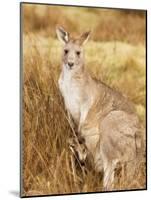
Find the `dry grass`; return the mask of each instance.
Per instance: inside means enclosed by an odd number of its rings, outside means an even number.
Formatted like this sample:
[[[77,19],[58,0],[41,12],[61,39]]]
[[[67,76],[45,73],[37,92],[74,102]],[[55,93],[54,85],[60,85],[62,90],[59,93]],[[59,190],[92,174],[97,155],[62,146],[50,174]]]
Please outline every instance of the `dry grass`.
[[[60,71],[60,46],[55,35],[55,28],[56,24],[60,23],[66,26],[70,30],[79,32],[92,23],[94,30],[94,34],[91,40],[86,47],[86,61],[87,67],[92,75],[120,91],[130,98],[134,104],[142,125],[145,126],[145,96],[146,92],[145,87],[145,50],[144,41],[145,35],[144,26],[145,22],[144,18],[144,14],[135,13],[123,14],[119,12],[103,10],[102,12],[97,10],[70,8],[64,8],[51,9],[51,7],[27,5],[24,8],[24,16],[23,20],[24,24],[23,51],[23,187],[22,196],[32,195],[55,194],[102,191],[102,176],[93,171],[89,166],[86,166],[84,171],[75,159],[68,147],[67,140],[72,134],[61,95],[59,91],[57,82]],[[145,188],[145,160],[143,157],[137,168],[136,175],[125,180],[125,176],[121,176],[120,181],[116,184],[116,189],[124,189]],[[122,29],[133,29],[125,34],[119,31]],[[107,26],[106,22],[111,20],[112,25],[108,31]],[[98,31],[98,27],[102,24],[106,24],[102,30]],[[112,34],[117,26],[119,27],[113,39]],[[121,15],[121,20],[118,20],[118,25],[116,25],[117,15]],[[81,14],[81,21],[78,21],[76,16]],[[133,26],[134,22],[136,25],[135,30]],[[126,28],[125,24],[126,20],[128,24]],[[87,26],[88,17],[90,22]],[[108,42],[105,40],[113,40]],[[106,14],[104,18],[104,11]]]
[[[54,30],[56,24],[60,24],[67,28],[67,30],[72,31],[72,33],[79,33],[86,29],[91,29],[93,32],[93,40],[98,41],[106,41],[119,40],[125,42],[136,44],[140,43],[144,43],[146,38],[145,31],[146,24],[145,19],[145,11],[139,11],[123,10],[125,11],[110,9],[112,10],[105,9],[101,9],[81,8],[60,6],[56,7],[56,6],[35,5],[37,6],[29,5],[24,5],[23,9],[24,17],[24,32],[27,33],[32,32],[36,33],[41,34],[46,37],[56,37]]]

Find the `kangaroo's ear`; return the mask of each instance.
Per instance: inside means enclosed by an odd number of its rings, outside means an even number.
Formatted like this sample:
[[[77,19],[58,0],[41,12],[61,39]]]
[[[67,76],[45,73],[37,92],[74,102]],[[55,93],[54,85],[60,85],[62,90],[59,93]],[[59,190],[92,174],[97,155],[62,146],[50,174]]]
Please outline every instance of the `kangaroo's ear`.
[[[91,31],[86,31],[88,32],[85,32],[80,36],[79,40],[81,45],[83,45],[88,41],[89,37],[90,37]]]
[[[56,29],[56,33],[59,40],[64,44],[68,42],[69,40],[69,33],[65,31],[62,27],[58,27],[57,25]]]

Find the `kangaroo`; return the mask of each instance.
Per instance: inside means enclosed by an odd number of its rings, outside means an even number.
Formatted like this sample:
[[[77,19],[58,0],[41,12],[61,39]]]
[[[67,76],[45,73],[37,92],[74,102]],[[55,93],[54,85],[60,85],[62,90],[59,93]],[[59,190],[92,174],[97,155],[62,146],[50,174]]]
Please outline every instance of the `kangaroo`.
[[[83,47],[90,37],[90,31],[85,32],[79,36],[74,38],[66,31],[61,26],[56,28],[57,37],[63,46],[62,55],[62,70],[58,82],[61,93],[64,99],[65,106],[69,115],[70,120],[72,119],[78,128],[78,135],[84,139],[86,148],[93,157],[93,164],[96,171],[103,171],[104,175],[103,180],[103,189],[110,190],[114,188],[114,172],[118,163],[125,163],[136,159],[137,151],[140,147],[140,137],[139,122],[134,110],[132,103],[125,97],[102,82],[92,78],[86,68],[84,60],[84,51]]]

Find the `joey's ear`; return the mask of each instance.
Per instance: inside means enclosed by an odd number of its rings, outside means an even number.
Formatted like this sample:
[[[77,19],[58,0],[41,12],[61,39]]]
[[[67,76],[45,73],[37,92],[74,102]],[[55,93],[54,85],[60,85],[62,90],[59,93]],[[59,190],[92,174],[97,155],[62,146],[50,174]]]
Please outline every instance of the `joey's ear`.
[[[88,41],[89,37],[90,37],[91,31],[86,31],[88,32],[85,32],[80,36],[79,40],[81,45],[83,45]]]
[[[65,31],[62,27],[58,27],[57,25],[56,29],[56,33],[59,40],[64,44],[68,42],[69,40],[69,33]]]

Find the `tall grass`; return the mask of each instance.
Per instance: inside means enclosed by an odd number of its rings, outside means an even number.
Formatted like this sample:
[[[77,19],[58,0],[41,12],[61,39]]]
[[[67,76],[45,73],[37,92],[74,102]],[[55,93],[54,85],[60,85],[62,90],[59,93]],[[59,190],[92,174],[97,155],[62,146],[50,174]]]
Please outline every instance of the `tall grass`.
[[[97,173],[89,166],[82,167],[69,149],[68,144],[68,138],[73,134],[67,116],[62,97],[58,88],[58,79],[61,69],[61,65],[60,61],[61,55],[61,48],[55,36],[55,26],[58,22],[68,27],[68,30],[80,32],[78,24],[85,28],[86,24],[84,20],[90,18],[93,22],[101,16],[101,23],[105,23],[107,15],[114,18],[111,23],[115,23],[117,12],[104,10],[102,12],[97,10],[83,9],[58,8],[56,9],[44,6],[39,6],[27,5],[23,7],[23,22],[24,26],[23,43],[23,188],[22,195],[26,196],[31,195],[56,194],[84,192],[89,192],[102,191],[102,175]],[[106,39],[103,41],[98,41],[99,36],[99,31],[95,33],[91,40],[85,48],[86,54],[86,65],[92,76],[102,80],[114,88],[120,91],[131,99],[135,106],[142,126],[145,126],[145,68],[145,54],[144,39],[140,40],[136,37],[138,41],[133,41],[129,44],[122,41],[129,41],[124,37],[133,39],[134,29],[132,36],[129,31],[125,37],[117,31],[118,38],[124,38],[118,42],[114,40],[107,42],[105,41],[108,37],[108,30],[104,29],[106,32]],[[136,175],[127,179],[122,175],[116,186],[116,189],[124,189],[145,188],[145,160],[143,157],[136,170]],[[142,16],[128,14],[133,22],[137,16],[141,25],[139,30],[136,34],[144,38],[145,32],[142,31],[144,26],[144,15]],[[81,22],[76,20],[76,17],[80,12]],[[123,19],[125,14],[118,13]],[[108,14],[103,17],[104,11]],[[99,22],[97,25],[98,20],[95,25],[97,29]],[[57,19],[58,11],[60,16]]]

